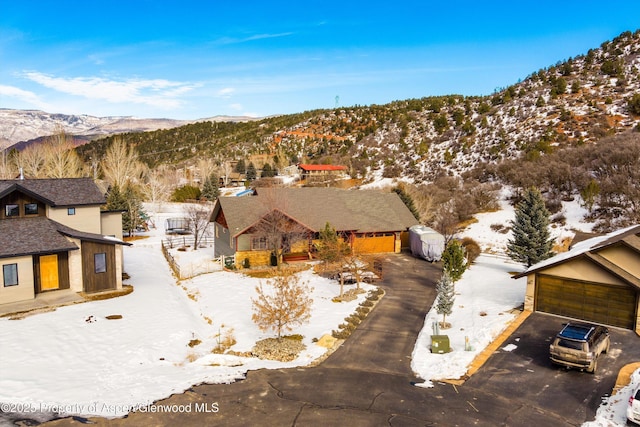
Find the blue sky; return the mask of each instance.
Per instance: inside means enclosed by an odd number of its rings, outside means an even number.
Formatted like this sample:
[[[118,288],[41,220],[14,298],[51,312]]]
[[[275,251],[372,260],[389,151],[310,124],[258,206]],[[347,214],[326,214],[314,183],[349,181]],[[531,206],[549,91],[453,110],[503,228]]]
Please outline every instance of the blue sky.
[[[241,2],[152,0],[144,1],[0,0],[0,108],[39,109],[54,113],[195,119],[221,115],[265,115],[294,113],[312,109],[387,103],[396,100],[446,94],[485,95],[523,79],[533,72],[579,54],[583,54],[624,31],[640,29],[640,0],[624,0],[612,3],[592,0],[555,2],[449,1],[359,2],[309,1],[295,2],[246,0]]]

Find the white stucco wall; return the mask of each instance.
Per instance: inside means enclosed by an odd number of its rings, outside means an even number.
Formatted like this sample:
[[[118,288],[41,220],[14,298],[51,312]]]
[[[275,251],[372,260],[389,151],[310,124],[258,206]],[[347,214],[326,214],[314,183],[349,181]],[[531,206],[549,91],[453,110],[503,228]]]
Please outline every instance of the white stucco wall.
[[[23,256],[21,257],[0,259],[0,304],[20,301],[34,299],[35,297],[34,281],[32,256]],[[9,264],[17,264],[18,274],[18,285],[14,286],[4,287],[4,282],[2,274],[2,266]]]
[[[48,206],[47,209],[47,216],[53,220],[76,230],[86,232],[98,234],[102,234],[102,229],[100,210],[99,206],[85,206],[75,207],[75,215],[68,215],[68,207],[55,208]]]

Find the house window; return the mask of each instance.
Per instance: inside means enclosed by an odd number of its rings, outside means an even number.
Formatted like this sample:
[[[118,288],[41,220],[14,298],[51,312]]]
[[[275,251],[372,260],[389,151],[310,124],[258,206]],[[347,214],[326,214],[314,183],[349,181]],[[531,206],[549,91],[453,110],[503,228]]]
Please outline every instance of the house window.
[[[3,277],[4,287],[14,286],[18,285],[18,271],[17,264],[8,264],[3,266]]]
[[[94,269],[95,273],[104,273],[107,271],[106,260],[106,253],[98,253],[94,254]]]
[[[25,215],[37,215],[38,213],[38,204],[36,203],[29,203],[24,205],[24,211]]]
[[[5,216],[8,217],[19,216],[19,205],[15,204],[8,204],[6,205],[5,206]]]
[[[267,241],[266,237],[253,237],[251,241],[251,249],[254,250],[266,250],[267,248]]]
[[[68,215],[74,215],[76,214],[76,210],[75,207],[71,207],[69,208],[68,209]]]

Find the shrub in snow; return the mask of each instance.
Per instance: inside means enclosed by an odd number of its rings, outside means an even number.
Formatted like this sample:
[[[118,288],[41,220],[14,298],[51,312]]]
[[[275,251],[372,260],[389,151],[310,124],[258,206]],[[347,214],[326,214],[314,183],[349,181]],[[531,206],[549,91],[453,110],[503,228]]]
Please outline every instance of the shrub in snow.
[[[256,289],[258,297],[252,300],[253,310],[252,319],[262,331],[273,330],[280,339],[282,331],[289,330],[308,321],[311,315],[311,307],[313,300],[308,296],[312,290],[306,282],[300,282],[299,277],[287,270],[281,270],[278,275],[267,281],[268,286],[272,289],[265,290],[261,284]]]

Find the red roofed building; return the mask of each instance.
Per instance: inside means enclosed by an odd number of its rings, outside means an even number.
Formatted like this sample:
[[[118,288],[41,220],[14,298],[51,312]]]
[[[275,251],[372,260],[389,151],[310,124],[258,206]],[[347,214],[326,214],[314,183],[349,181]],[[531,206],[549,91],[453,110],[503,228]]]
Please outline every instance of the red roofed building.
[[[337,179],[340,179],[346,177],[347,166],[323,164],[321,165],[305,164],[299,164],[298,168],[301,174],[301,179],[306,181],[309,183],[323,183]]]

